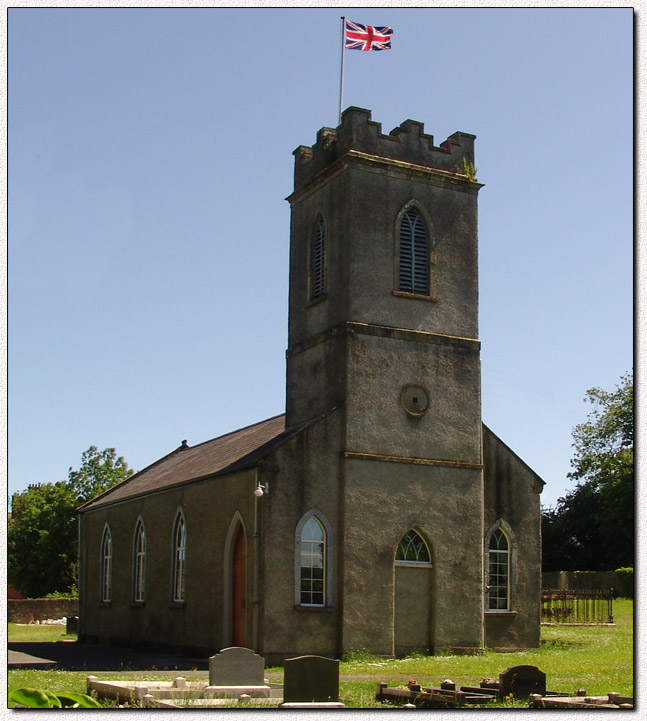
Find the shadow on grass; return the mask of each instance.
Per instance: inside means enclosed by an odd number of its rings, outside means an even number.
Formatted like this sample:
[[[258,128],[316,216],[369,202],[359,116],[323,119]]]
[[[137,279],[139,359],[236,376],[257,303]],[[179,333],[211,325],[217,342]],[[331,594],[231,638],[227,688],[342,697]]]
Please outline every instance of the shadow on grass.
[[[37,669],[55,668],[59,670],[76,671],[118,671],[157,670],[162,671],[208,669],[208,659],[191,659],[170,654],[150,653],[130,648],[73,642],[8,642],[8,668]]]

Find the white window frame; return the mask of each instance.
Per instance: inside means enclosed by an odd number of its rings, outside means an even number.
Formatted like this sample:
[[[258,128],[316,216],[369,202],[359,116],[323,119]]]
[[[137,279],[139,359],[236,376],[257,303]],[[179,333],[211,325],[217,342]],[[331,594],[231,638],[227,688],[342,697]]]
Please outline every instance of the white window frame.
[[[498,519],[490,528],[486,534],[484,546],[485,562],[485,577],[486,581],[485,596],[485,613],[509,613],[513,611],[514,597],[516,558],[516,541],[511,528],[504,519]],[[491,562],[493,555],[497,558],[495,562],[498,567],[505,565],[505,574],[506,584],[493,583],[493,575],[491,571]],[[492,539],[497,531],[501,532],[507,543],[507,550],[489,549]],[[499,588],[505,588],[505,607],[490,607],[491,601],[497,598],[492,593]],[[496,574],[497,578],[502,574]],[[502,564],[502,559],[506,560]]]
[[[145,602],[145,581],[146,559],[146,535],[144,522],[141,516],[137,519],[133,541],[133,603],[140,604]]]
[[[100,556],[100,599],[101,603],[110,603],[112,594],[112,559],[113,555],[112,536],[109,525],[106,523],[103,530],[101,543]]]
[[[430,548],[424,536],[417,528],[413,527],[408,530],[402,537],[397,546],[395,552],[395,565],[405,567],[405,566],[414,567],[431,567],[432,563],[431,559],[432,557]],[[398,558],[398,552],[403,542],[408,535],[413,533],[418,537],[422,543],[426,552],[427,560],[406,560]]]
[[[171,599],[172,603],[180,604],[186,602],[186,558],[187,542],[186,523],[184,514],[181,508],[177,512],[173,523],[172,544],[172,556]]]
[[[294,568],[295,590],[295,607],[313,609],[331,607],[333,600],[333,533],[331,525],[323,514],[317,509],[312,509],[303,516],[297,525],[295,533],[295,553]],[[301,585],[302,551],[304,547],[303,531],[307,523],[314,519],[322,529],[323,535],[323,603],[303,603],[301,599],[302,589]]]

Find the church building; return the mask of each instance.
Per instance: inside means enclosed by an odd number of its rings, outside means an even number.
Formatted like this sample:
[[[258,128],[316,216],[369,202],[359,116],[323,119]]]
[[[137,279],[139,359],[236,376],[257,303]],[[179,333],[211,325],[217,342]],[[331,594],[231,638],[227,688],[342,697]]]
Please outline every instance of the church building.
[[[306,653],[337,657],[356,649],[390,657],[449,648],[459,651],[537,647],[540,641],[540,478],[482,422],[478,290],[477,196],[481,187],[474,177],[474,136],[457,131],[437,147],[419,122],[408,120],[386,135],[367,110],[349,107],[337,128],[321,128],[314,145],[295,149],[294,189],[291,196],[289,319],[285,413],[192,447],[185,444],[80,508],[79,640],[163,649],[207,657],[228,646],[245,646],[261,654],[269,665]]]

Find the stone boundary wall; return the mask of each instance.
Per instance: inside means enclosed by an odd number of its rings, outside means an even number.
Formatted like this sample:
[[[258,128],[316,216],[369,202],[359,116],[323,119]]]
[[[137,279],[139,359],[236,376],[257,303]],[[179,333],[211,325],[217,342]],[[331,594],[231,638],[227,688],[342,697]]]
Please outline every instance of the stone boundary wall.
[[[616,593],[621,593],[623,586],[615,571],[603,572],[574,572],[563,571],[559,572],[544,572],[542,575],[542,589],[553,589],[564,590],[568,589],[579,590],[587,590],[591,589],[602,590],[614,589]]]
[[[9,599],[7,605],[7,610],[8,622],[21,623],[28,623],[31,621],[42,621],[50,619],[60,619],[64,617],[78,616],[79,610],[78,600],[46,599]]]

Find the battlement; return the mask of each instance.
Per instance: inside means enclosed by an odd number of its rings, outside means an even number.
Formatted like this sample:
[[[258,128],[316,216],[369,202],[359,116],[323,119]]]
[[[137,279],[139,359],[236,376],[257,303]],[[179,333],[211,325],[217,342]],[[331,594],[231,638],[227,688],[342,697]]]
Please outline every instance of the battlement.
[[[312,146],[299,146],[295,152],[294,190],[308,182],[351,150],[459,174],[463,174],[463,157],[470,164],[474,164],[474,135],[456,131],[438,146],[434,146],[433,136],[424,133],[423,123],[407,119],[387,135],[382,134],[381,124],[371,120],[371,110],[349,106],[342,114],[341,124],[335,129],[324,127],[317,134],[317,142]]]

